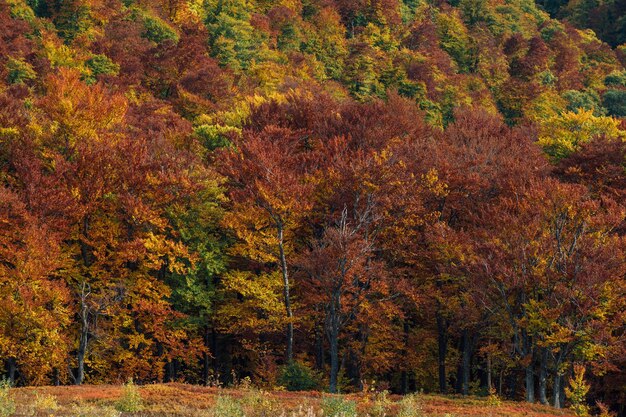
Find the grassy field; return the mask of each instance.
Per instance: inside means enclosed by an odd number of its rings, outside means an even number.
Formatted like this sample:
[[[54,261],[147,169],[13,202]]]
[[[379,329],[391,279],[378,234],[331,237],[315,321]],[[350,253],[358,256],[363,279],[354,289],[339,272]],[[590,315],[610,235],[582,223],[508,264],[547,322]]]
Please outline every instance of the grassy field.
[[[466,417],[527,416],[541,417],[572,416],[567,410],[557,410],[547,407],[516,402],[500,401],[495,398],[464,397],[448,397],[432,395],[392,396],[381,393],[334,396],[317,392],[270,392],[254,389],[222,389],[180,384],[158,384],[138,387],[134,386],[115,386],[111,385],[17,388],[6,390],[0,398],[0,416],[47,416],[108,417],[134,416],[157,417],[175,416],[224,417],[341,417],[369,416],[374,417]]]

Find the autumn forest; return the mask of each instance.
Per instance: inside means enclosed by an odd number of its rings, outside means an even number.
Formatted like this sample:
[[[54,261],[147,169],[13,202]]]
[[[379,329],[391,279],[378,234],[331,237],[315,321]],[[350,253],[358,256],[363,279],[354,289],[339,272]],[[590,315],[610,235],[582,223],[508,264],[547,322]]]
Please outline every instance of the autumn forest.
[[[14,386],[171,382],[227,386],[245,378],[258,386],[356,393],[373,387],[399,394],[417,392],[488,396],[567,407],[582,402],[626,416],[626,0],[5,0],[0,0],[0,373]]]

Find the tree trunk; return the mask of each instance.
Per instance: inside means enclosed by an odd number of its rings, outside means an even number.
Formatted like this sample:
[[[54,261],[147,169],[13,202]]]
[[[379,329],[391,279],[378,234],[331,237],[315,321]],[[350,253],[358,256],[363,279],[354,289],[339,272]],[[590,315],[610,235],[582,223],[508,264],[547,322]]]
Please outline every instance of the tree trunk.
[[[407,354],[409,340],[410,326],[409,322],[405,320],[403,323],[403,331],[404,335],[403,339],[404,343],[402,353],[404,358]],[[401,371],[401,394],[407,394],[409,389],[408,386],[408,373],[406,368]]]
[[[203,381],[205,386],[209,386],[209,371],[210,367],[209,362],[209,354],[206,350],[203,353]],[[205,326],[204,331],[204,343],[205,349],[208,349],[210,345],[210,335],[208,326]]]
[[[341,304],[340,303],[340,288],[334,288],[331,295],[332,299],[327,311],[327,330],[330,347],[330,382],[329,391],[332,393],[337,393],[338,384],[339,362],[339,340]]]
[[[337,393],[338,377],[339,370],[338,343],[338,335],[336,331],[331,330],[329,337],[330,347],[330,382],[329,391],[332,393]]]
[[[315,333],[315,365],[317,370],[322,370],[324,367],[324,355],[323,330],[321,333],[320,331],[317,325],[316,325],[314,333]]]
[[[526,401],[530,403],[534,403],[535,399],[534,373],[534,369],[533,352],[530,338],[524,329],[522,331],[523,344],[524,348],[523,351],[525,355],[530,357],[528,365],[526,365],[525,370],[525,381],[526,397]]]
[[[532,404],[535,400],[534,391],[534,376],[533,363],[527,365],[525,369],[525,377],[526,397],[526,401]]]
[[[472,344],[470,339],[468,330],[464,329],[462,333],[462,353],[460,375],[460,391],[462,395],[469,395],[470,366],[471,368],[471,354]]]
[[[89,325],[88,321],[89,317],[89,311],[86,300],[88,296],[87,287],[84,282],[81,289],[81,303],[80,318],[81,322],[79,346],[77,352],[77,366],[76,375],[74,381],[75,385],[81,385],[84,379],[84,369],[85,357],[87,352],[87,348],[89,332]]]
[[[547,392],[547,373],[548,351],[545,347],[541,349],[540,365],[539,380],[539,399],[541,404],[548,405]]]
[[[437,328],[438,334],[438,365],[439,385],[440,393],[445,394],[447,391],[446,360],[447,350],[447,342],[446,321],[438,307],[436,315]]]
[[[554,377],[554,385],[553,390],[554,388],[553,401],[553,406],[556,408],[561,408],[562,406],[561,389],[562,391],[561,383],[562,385],[562,376],[558,370],[557,368],[557,370]]]
[[[290,287],[288,271],[284,248],[284,233],[282,224],[278,223],[277,227],[278,231],[279,248],[280,262],[283,279],[283,285],[284,301],[288,323],[287,326],[287,342],[286,359],[287,363],[291,363],[293,360],[293,342],[294,338],[293,317],[290,298]]]
[[[15,357],[11,357],[6,360],[6,368],[8,377],[8,381],[12,387],[15,385],[17,366]]]
[[[487,388],[488,392],[491,392],[493,386],[492,383],[492,373],[491,356],[492,355],[488,354],[486,360],[487,364]]]

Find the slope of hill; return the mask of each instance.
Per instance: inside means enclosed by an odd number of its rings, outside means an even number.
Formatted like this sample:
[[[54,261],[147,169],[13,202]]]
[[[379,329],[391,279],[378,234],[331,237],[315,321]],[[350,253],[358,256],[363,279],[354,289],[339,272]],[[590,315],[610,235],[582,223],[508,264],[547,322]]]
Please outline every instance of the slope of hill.
[[[177,384],[158,384],[141,387],[133,403],[138,410],[134,412],[126,411],[123,415],[193,417],[197,416],[216,417],[236,417],[244,414],[249,417],[275,416],[296,417],[333,416],[356,417],[355,411],[360,416],[443,417],[447,416],[462,417],[516,417],[520,416],[535,417],[573,417],[572,413],[543,406],[503,401],[491,401],[475,397],[462,398],[431,395],[419,395],[406,398],[373,393],[369,395],[331,395],[314,392],[293,393],[283,392],[270,392],[254,389],[219,389]],[[100,386],[24,388],[14,390],[14,398],[19,404],[15,415],[69,416],[79,415],[87,417],[96,416],[104,417],[116,414],[116,409],[123,409],[124,400],[128,395],[121,386],[104,385]]]
[[[18,385],[178,381],[228,384],[245,376],[266,385],[360,393],[367,384],[399,394],[418,391],[483,395],[495,390],[501,398],[599,410],[601,401],[623,416],[626,411],[626,221],[626,51],[619,38],[621,18],[604,17],[611,46],[583,27],[595,27],[592,2],[540,3],[554,18],[531,0],[0,0],[0,354],[6,379]],[[597,8],[618,11],[622,3],[610,0]]]

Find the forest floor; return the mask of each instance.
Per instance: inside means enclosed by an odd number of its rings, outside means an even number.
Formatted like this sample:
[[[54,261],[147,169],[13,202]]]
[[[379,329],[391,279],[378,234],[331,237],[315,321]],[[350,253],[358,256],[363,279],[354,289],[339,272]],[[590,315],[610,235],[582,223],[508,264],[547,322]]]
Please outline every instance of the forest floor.
[[[0,403],[0,415],[29,416],[123,417],[128,416],[157,417],[308,417],[337,416],[354,417],[358,416],[383,417],[481,417],[520,416],[537,417],[574,416],[567,410],[559,410],[539,405],[520,402],[502,401],[495,398],[429,395],[423,394],[406,397],[376,394],[353,394],[333,396],[318,392],[296,392],[274,391],[270,392],[254,389],[225,389],[173,383],[131,387],[116,385],[97,385],[13,388],[9,396],[15,407],[15,411],[4,415]]]

